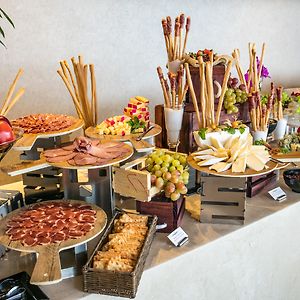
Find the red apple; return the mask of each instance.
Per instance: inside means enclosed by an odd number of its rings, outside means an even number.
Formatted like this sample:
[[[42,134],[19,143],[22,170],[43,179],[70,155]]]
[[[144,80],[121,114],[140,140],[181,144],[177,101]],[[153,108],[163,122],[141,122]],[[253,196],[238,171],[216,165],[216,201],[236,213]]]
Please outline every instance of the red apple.
[[[0,144],[1,144],[12,141],[15,139],[11,124],[10,123],[8,119],[3,116],[0,116]]]

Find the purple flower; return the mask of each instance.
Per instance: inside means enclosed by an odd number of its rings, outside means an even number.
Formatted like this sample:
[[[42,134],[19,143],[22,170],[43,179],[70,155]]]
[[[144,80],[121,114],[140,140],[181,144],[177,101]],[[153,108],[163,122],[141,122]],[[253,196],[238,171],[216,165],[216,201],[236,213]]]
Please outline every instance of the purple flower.
[[[261,78],[271,78],[268,70],[263,64],[262,66],[261,74]],[[245,77],[246,82],[248,82],[249,78],[249,70],[246,71],[248,72],[244,75]],[[256,57],[257,67],[258,71],[260,66],[260,62],[258,58],[259,57]],[[251,84],[252,86],[252,83]]]

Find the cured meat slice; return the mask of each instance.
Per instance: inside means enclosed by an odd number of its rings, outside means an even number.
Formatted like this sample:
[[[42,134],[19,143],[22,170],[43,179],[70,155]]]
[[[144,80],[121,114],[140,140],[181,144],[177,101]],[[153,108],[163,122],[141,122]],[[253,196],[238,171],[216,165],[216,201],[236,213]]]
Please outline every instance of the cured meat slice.
[[[37,244],[37,239],[32,237],[29,235],[25,235],[23,240],[22,243],[25,246],[33,246]]]
[[[36,240],[38,244],[43,245],[49,244],[51,242],[51,238],[50,237],[38,236]]]
[[[65,162],[69,160],[74,158],[76,155],[77,154],[73,152],[70,154],[61,156],[51,157],[47,157],[46,160],[51,163],[54,163]]]
[[[13,241],[17,241],[21,239],[25,236],[26,233],[24,231],[20,231],[18,232],[17,232],[13,234],[10,235],[10,240]]]
[[[79,153],[75,155],[74,160],[75,164],[80,166],[83,165],[89,165],[93,164],[97,162],[97,157],[92,156],[85,153]]]
[[[93,146],[89,149],[88,153],[98,158],[107,158],[111,159],[115,158],[115,154],[111,153],[110,153],[103,148],[98,147],[94,146]]]
[[[64,241],[66,236],[65,235],[64,233],[58,232],[59,233],[54,233],[56,234],[52,235],[51,240],[52,242],[56,243]]]
[[[71,150],[67,150],[60,148],[56,148],[58,149],[54,149],[46,150],[44,152],[44,156],[47,157],[53,157],[69,155],[70,154],[74,152]]]

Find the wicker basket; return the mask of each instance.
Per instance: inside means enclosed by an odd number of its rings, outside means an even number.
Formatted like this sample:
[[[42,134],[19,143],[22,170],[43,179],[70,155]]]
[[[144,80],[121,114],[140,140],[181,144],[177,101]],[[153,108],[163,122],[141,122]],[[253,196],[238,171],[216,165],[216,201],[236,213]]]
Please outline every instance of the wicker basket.
[[[111,232],[113,228],[114,220],[120,217],[121,213],[117,213],[109,224],[103,235],[92,254],[87,263],[83,268],[84,292],[97,293],[108,295],[125,297],[130,298],[134,298],[136,294],[140,279],[142,275],[144,267],[156,229],[157,217],[155,216],[149,216],[148,221],[148,225],[149,229],[135,267],[131,273],[105,270],[100,270],[92,268],[92,260],[97,251],[101,249],[104,244],[108,241],[108,236]]]

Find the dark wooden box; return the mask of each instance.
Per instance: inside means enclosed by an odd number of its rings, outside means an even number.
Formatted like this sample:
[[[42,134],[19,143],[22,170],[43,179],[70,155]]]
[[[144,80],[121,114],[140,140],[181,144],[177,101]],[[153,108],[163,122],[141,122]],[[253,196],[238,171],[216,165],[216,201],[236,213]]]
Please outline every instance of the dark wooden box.
[[[252,197],[256,195],[269,185],[275,182],[277,177],[275,172],[274,171],[270,173],[269,174],[251,177],[247,178],[246,196],[251,198]]]
[[[167,227],[156,230],[159,232],[164,232],[169,233],[178,228],[181,224],[185,209],[185,198],[182,196],[176,201],[167,200],[165,197],[162,201],[162,198],[158,196],[153,198],[150,202],[146,202],[136,201],[136,210],[142,214],[153,215],[157,215],[158,219],[157,225],[167,224]]]

